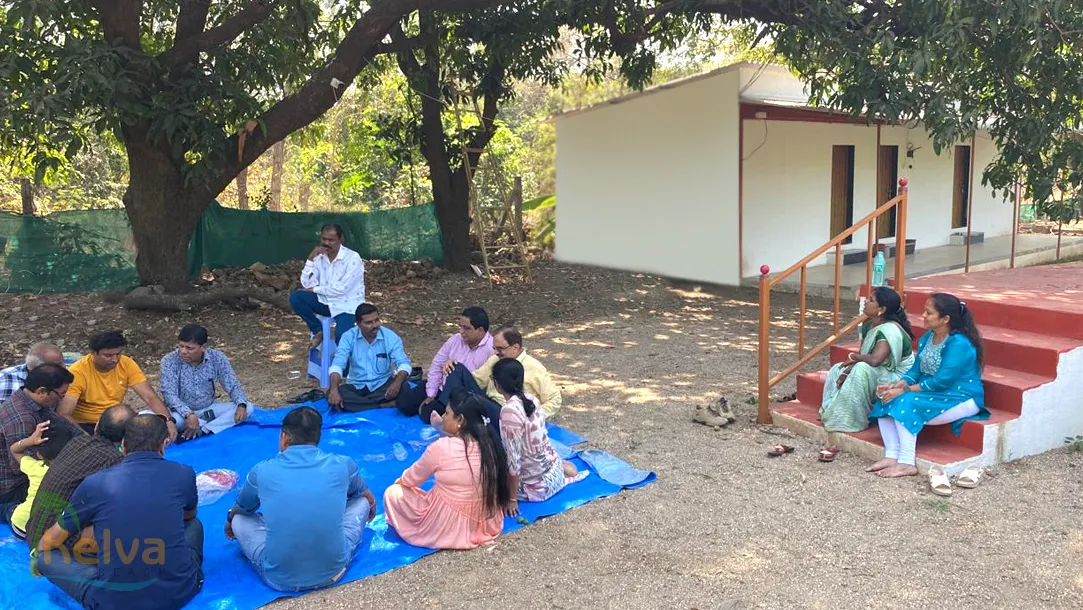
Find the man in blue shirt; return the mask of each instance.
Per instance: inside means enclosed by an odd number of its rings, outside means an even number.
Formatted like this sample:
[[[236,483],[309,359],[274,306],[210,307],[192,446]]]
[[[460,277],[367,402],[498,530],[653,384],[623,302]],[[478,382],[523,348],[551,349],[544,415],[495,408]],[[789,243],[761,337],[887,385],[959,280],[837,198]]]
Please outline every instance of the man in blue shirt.
[[[248,399],[226,355],[220,351],[207,347],[208,335],[206,328],[196,324],[188,324],[182,328],[178,336],[178,348],[162,358],[160,372],[161,394],[174,419],[180,440],[186,440],[210,433],[218,433],[246,419],[248,414]],[[230,402],[215,402],[217,382],[230,397]]]
[[[378,309],[374,305],[363,303],[356,308],[356,326],[343,334],[338,343],[330,373],[330,388],[328,394],[328,403],[332,408],[355,412],[390,405],[399,394],[401,387],[412,369],[400,337],[389,329],[383,328]],[[347,384],[341,384],[345,373]]]
[[[165,460],[163,455],[169,433],[165,419],[161,415],[148,413],[132,417],[126,425],[122,444],[125,457],[120,464],[88,476],[74,492],[69,506],[54,525],[41,537],[31,566],[86,608],[121,608],[135,610],[176,610],[188,603],[202,588],[203,528],[196,516],[198,501],[195,473],[191,467]],[[71,552],[63,545],[68,536],[83,537]]]
[[[237,540],[243,553],[252,563],[263,580],[275,590],[293,592],[333,585],[341,579],[361,541],[365,520],[371,521],[375,516],[375,498],[367,488],[355,462],[347,457],[321,451],[317,446],[321,436],[322,418],[312,407],[297,407],[283,418],[278,455],[253,467],[237,497],[236,506],[229,511],[225,530],[227,538]]]

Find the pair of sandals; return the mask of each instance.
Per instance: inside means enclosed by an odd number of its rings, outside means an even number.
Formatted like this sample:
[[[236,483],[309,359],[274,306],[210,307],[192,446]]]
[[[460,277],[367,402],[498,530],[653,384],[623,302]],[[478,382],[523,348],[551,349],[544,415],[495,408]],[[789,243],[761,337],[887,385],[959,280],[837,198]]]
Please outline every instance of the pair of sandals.
[[[944,497],[950,497],[953,493],[952,483],[944,471],[938,468],[930,468],[928,473],[930,489],[934,494]],[[972,489],[977,487],[982,477],[982,472],[980,468],[974,467],[967,467],[955,478],[955,485],[961,488]]]
[[[821,462],[834,462],[841,449],[837,447],[827,447],[819,451],[817,460]],[[768,451],[768,457],[779,457],[794,452],[795,448],[789,445],[779,444],[771,447]]]

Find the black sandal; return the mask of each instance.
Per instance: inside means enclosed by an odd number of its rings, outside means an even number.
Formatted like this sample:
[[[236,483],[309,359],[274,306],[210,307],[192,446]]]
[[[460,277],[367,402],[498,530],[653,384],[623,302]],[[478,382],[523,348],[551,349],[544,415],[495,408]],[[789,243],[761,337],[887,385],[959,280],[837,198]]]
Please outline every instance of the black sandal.
[[[312,389],[287,399],[287,403],[294,404],[315,401],[325,397],[325,394],[322,390],[318,389]]]

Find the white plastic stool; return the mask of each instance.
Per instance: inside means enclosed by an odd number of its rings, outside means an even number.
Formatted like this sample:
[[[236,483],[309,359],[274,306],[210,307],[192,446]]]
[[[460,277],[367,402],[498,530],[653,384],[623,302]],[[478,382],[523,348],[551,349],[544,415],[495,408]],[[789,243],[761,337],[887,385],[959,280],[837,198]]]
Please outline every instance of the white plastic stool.
[[[318,382],[320,388],[326,390],[329,386],[329,370],[332,364],[336,345],[332,331],[333,318],[321,316],[316,316],[321,320],[323,341],[319,346],[310,350],[308,362],[307,375]]]

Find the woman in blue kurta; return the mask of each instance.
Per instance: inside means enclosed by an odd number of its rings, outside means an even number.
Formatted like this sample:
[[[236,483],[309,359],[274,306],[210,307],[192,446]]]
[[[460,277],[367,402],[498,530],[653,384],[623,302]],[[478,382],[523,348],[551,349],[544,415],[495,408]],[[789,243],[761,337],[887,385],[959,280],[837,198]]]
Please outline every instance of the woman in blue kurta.
[[[944,293],[935,293],[926,301],[923,316],[927,331],[920,339],[916,361],[908,373],[897,383],[876,388],[880,399],[873,406],[869,417],[877,419],[885,449],[885,458],[866,469],[882,477],[916,476],[916,443],[918,434],[924,426],[951,424],[954,434],[959,434],[963,421],[970,419],[987,419],[990,415],[984,404],[984,392],[981,377],[983,351],[981,337],[971,313],[957,297]]]

